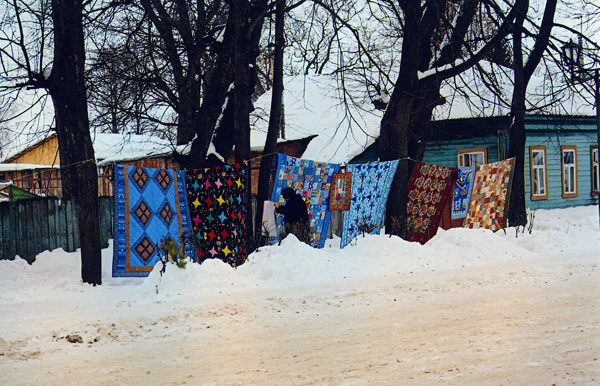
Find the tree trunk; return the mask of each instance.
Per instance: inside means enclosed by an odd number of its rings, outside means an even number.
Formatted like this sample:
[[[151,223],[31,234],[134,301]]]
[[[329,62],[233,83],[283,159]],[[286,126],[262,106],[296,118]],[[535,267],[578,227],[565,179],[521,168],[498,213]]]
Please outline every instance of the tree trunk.
[[[525,112],[523,103],[522,108],[511,108],[512,122],[510,130],[509,143],[509,157],[515,157],[513,178],[509,202],[508,220],[510,226],[523,226],[527,224],[525,186],[525,177],[524,173],[525,167],[525,145],[526,141],[525,126]],[[517,101],[513,100],[513,106]]]
[[[389,102],[381,122],[380,135],[380,157],[382,161],[400,160],[390,191],[386,207],[385,229],[386,233],[406,237],[408,189],[408,184],[415,165],[411,160],[415,160],[423,154],[422,143],[415,141],[415,128],[413,116],[418,103],[415,98],[418,87],[418,66],[420,54],[419,37],[421,10],[418,2],[413,2],[405,8],[407,25],[405,29],[405,34],[402,44],[402,53],[399,75]]]
[[[526,212],[524,174],[524,151],[526,138],[524,122],[525,118],[525,104],[526,82],[524,70],[521,33],[525,15],[524,13],[519,13],[515,20],[513,27],[513,56],[514,86],[511,107],[511,113],[512,119],[509,137],[509,157],[515,157],[514,173],[511,192],[509,200],[509,224],[512,226],[523,226],[527,224]]]
[[[85,55],[82,15],[83,3],[79,0],[52,0],[52,14],[54,30],[54,59],[50,82],[49,92],[53,100],[61,161],[61,173],[64,198],[74,198],[78,214],[82,265],[81,272],[83,281],[94,285],[101,284],[101,251],[100,242],[97,171],[89,128],[86,93],[84,77]]]
[[[508,218],[510,226],[525,226],[527,222],[525,187],[525,150],[526,140],[525,123],[526,107],[525,103],[526,99],[527,86],[547,47],[551,33],[557,0],[547,0],[543,18],[534,46],[525,65],[524,64],[522,42],[524,18],[529,5],[528,1],[519,2],[516,6],[519,10],[513,25],[513,56],[514,84],[513,97],[511,105],[511,115],[512,119],[510,131],[509,148],[509,157],[515,157],[514,172],[509,203]]]
[[[248,85],[249,81],[248,72],[248,63],[247,43],[245,36],[247,35],[249,10],[247,0],[233,0],[233,11],[237,22],[235,26],[234,53],[234,125],[235,147],[235,156],[236,162],[242,162],[248,159],[250,154],[249,125],[249,106]]]
[[[271,170],[275,154],[277,139],[282,120],[282,100],[284,87],[283,82],[284,35],[284,20],[286,1],[282,0],[278,4],[276,9],[275,30],[274,55],[273,84],[269,123],[267,135],[262,157],[260,162],[259,177],[258,181],[257,206],[255,222],[256,225],[255,234],[258,238],[262,233],[262,215],[264,203],[269,197],[269,186]]]

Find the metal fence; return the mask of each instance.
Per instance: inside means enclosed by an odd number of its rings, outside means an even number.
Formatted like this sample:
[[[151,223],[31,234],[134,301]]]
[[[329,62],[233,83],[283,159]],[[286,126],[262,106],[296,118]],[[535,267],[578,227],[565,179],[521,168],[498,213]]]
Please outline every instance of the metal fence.
[[[71,253],[80,247],[78,222],[75,202],[71,200],[60,200],[54,197],[45,197],[18,201],[14,203],[0,202],[0,259],[13,259],[17,255],[31,263],[37,254],[43,251],[61,248]],[[102,248],[106,248],[112,235],[113,197],[99,197],[100,228],[100,240]]]

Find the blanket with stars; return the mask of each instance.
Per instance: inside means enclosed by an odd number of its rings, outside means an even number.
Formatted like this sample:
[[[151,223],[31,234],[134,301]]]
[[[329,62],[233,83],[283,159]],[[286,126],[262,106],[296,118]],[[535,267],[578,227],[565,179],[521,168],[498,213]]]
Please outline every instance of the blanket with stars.
[[[198,263],[210,258],[217,258],[235,267],[244,263],[247,257],[245,241],[246,237],[246,197],[247,187],[246,164],[237,164],[218,167],[190,170],[186,172],[187,188],[191,223],[193,228],[191,240],[196,247]]]
[[[161,242],[167,237],[171,238],[180,248],[188,231],[188,210],[184,171],[159,169],[120,165],[116,165],[114,171],[115,189],[113,226],[114,230],[113,277],[147,276],[159,259],[159,250]],[[186,244],[186,255],[190,256],[192,252],[192,247]]]
[[[323,248],[326,240],[332,212],[328,209],[329,195],[333,174],[339,172],[339,164],[334,164],[300,159],[282,154],[278,154],[276,177],[270,200],[283,204],[284,200],[281,194],[282,188],[291,187],[301,194],[308,205],[309,220],[313,238],[312,247]],[[278,229],[280,234],[283,225],[281,216],[277,216]]]
[[[390,189],[399,161],[376,162],[367,164],[349,164],[346,171],[352,173],[352,182],[350,207],[349,211],[344,212],[343,223],[343,228],[340,247],[345,247],[350,241],[363,232],[374,234],[379,233],[383,222],[383,217],[386,204]]]

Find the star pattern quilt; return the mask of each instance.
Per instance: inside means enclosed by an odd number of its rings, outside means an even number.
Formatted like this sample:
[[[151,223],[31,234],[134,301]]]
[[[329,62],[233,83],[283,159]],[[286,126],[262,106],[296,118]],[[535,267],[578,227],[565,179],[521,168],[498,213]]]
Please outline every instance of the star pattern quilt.
[[[514,158],[490,164],[477,166],[470,204],[465,223],[465,227],[470,228],[484,228],[494,230],[498,230],[506,227],[506,215],[512,182]]]
[[[379,233],[382,225],[384,212],[389,192],[399,161],[376,162],[367,164],[349,164],[346,171],[352,173],[352,182],[350,206],[349,211],[344,213],[343,222],[343,228],[340,246],[342,248],[346,246],[349,242],[365,230],[372,234]]]
[[[188,222],[189,216],[187,206],[184,171],[148,168],[132,166],[116,165],[114,172],[115,184],[114,213],[113,226],[114,230],[113,277],[147,276],[159,259],[159,246],[162,240],[167,236],[174,240],[180,249],[183,242],[182,238],[189,232]],[[185,252],[188,256],[192,254],[192,247],[186,244]]]
[[[414,170],[408,186],[407,218],[408,238],[411,241],[416,241],[424,244],[436,234],[442,214],[452,188],[452,184],[456,172],[455,168],[440,166],[418,162]]]
[[[313,237],[312,247],[323,248],[326,240],[331,216],[331,212],[328,207],[329,197],[333,173],[339,172],[339,164],[334,164],[300,159],[282,154],[278,154],[276,177],[271,197],[271,201],[282,203],[286,202],[281,196],[281,189],[288,187],[292,187],[300,194],[308,204],[309,220]],[[283,225],[282,216],[277,216],[278,231],[281,235]]]
[[[199,263],[209,258],[218,258],[234,267],[243,264],[247,257],[245,241],[246,237],[246,205],[247,181],[246,164],[237,164],[219,167],[191,170],[186,172],[188,198],[192,231],[191,239],[196,248],[196,255]]]
[[[475,173],[475,167],[462,167],[457,169],[457,175],[453,191],[451,214],[451,219],[460,219],[466,217],[471,195]]]

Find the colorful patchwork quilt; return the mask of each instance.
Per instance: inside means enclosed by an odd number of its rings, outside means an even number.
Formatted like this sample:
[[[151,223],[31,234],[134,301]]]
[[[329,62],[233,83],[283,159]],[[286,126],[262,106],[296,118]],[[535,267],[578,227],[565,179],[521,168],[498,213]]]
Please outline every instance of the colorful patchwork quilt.
[[[170,237],[181,248],[183,239],[189,232],[188,224],[189,214],[188,214],[184,172],[173,170],[146,168],[132,166],[116,165],[114,170],[115,188],[113,226],[114,230],[113,277],[142,276],[147,276],[159,259],[159,246],[166,237]],[[193,248],[186,244],[186,255],[191,256]]]
[[[292,187],[300,194],[308,204],[308,212],[313,238],[312,247],[323,248],[325,243],[330,222],[331,213],[328,206],[332,177],[339,169],[340,165],[300,159],[282,154],[278,154],[276,177],[271,197],[271,201],[282,203],[286,202],[281,195],[281,190],[286,187]],[[276,216],[280,235],[283,227],[282,216]]]
[[[246,236],[246,205],[247,181],[246,164],[237,164],[219,167],[191,170],[186,172],[188,198],[191,224],[193,228],[191,239],[196,248],[198,262],[201,262],[209,258],[217,258],[233,266],[238,266],[246,261],[247,255],[245,242]]]
[[[384,162],[377,162],[366,164],[349,164],[346,170],[352,174],[352,182],[350,208],[349,211],[344,213],[343,222],[343,228],[340,246],[342,248],[346,246],[352,239],[364,232],[374,234],[379,233],[383,223],[383,216],[389,192],[399,161],[396,160]]]
[[[475,167],[462,167],[458,168],[456,181],[455,181],[452,200],[451,219],[458,219],[465,218],[468,210],[475,173]]]
[[[408,240],[412,241],[416,241],[424,244],[436,234],[442,214],[452,188],[452,184],[456,172],[455,168],[440,166],[418,162],[414,170],[408,186],[407,217]]]
[[[477,166],[470,204],[465,223],[465,227],[472,228],[484,228],[494,230],[503,229],[506,225],[506,214],[512,181],[513,172],[514,158],[490,164]]]

